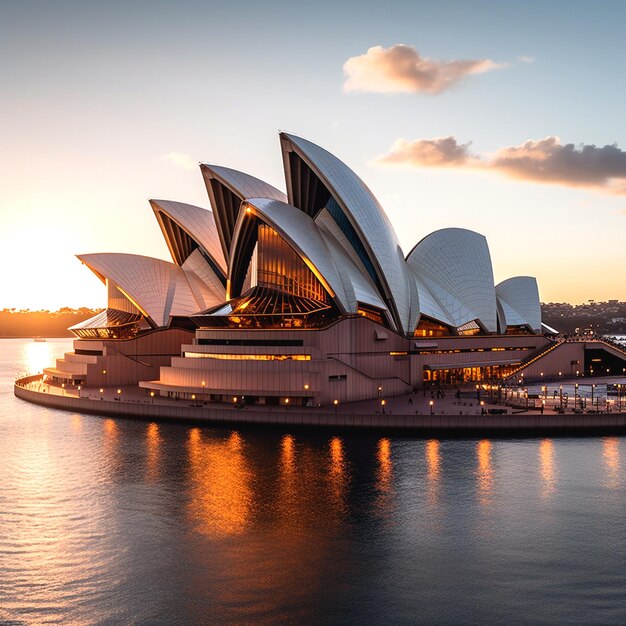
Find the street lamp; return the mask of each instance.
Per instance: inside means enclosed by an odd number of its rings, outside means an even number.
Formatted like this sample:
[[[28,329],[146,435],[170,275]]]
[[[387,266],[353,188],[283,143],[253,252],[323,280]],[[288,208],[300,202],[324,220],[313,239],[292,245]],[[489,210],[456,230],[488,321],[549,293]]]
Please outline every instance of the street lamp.
[[[382,413],[384,414],[385,413],[385,409],[386,401],[384,398],[383,400],[381,400]]]
[[[484,414],[484,407],[485,403],[482,399],[480,402],[481,412],[481,414]]]
[[[430,409],[430,414],[432,417],[433,413],[433,409],[434,401],[432,400],[429,401]]]
[[[334,399],[333,402],[335,414],[337,413],[337,406],[339,402],[337,399]]]

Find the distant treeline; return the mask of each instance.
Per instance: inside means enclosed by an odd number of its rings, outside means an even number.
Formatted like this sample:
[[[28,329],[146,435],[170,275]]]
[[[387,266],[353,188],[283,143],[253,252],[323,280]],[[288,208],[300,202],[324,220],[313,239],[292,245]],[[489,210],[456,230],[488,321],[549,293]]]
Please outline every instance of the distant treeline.
[[[611,300],[607,302],[590,302],[579,305],[573,305],[566,303],[542,303],[542,318],[545,323],[564,333],[582,332],[589,328],[604,334],[626,334],[626,302]],[[73,337],[67,328],[93,316],[103,310],[83,307],[76,309],[66,307],[53,312],[45,310],[36,311],[9,309],[0,310],[0,337]]]
[[[560,332],[570,334],[592,330],[597,333],[607,335],[626,335],[626,303],[618,300],[611,300],[604,302],[597,302],[592,299],[585,303],[577,305],[566,303],[542,303],[542,321]]]
[[[67,328],[93,316],[102,310],[83,307],[78,309],[65,308],[53,312],[45,310],[38,311],[7,309],[0,310],[0,337],[73,337]]]

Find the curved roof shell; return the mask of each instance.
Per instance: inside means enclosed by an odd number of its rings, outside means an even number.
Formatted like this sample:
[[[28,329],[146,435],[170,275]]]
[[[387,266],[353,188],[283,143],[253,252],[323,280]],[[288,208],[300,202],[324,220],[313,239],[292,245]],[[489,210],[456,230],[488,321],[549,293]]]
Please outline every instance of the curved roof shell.
[[[510,278],[498,284],[495,289],[503,317],[505,326],[517,326],[528,325],[534,332],[541,332],[541,307],[537,283],[535,277],[525,276],[519,276]]]
[[[227,260],[230,254],[232,239],[241,203],[250,198],[268,198],[284,202],[287,202],[287,195],[269,184],[255,177],[240,171],[225,167],[205,163],[201,163],[200,166],[214,214],[224,256]]]
[[[138,255],[118,253],[97,253],[76,256],[104,282],[112,281],[122,294],[154,325],[160,327],[167,325],[171,316],[176,315],[187,316],[221,302],[193,272],[186,272],[175,264],[159,259]]]
[[[247,265],[246,261],[239,262],[238,255],[247,255],[246,248],[250,251],[254,241],[247,241],[245,222],[257,218],[270,226],[294,249],[332,297],[343,312],[349,312],[355,307],[348,295],[333,256],[315,223],[309,216],[289,204],[275,200],[263,198],[253,198],[246,201],[245,210],[240,213],[233,237],[233,247],[230,266],[234,272]],[[231,282],[234,277],[230,276]]]
[[[221,276],[225,277],[227,270],[227,264],[222,250],[213,212],[203,208],[175,201],[151,199],[150,202],[175,264],[182,266],[196,247],[201,248],[204,254],[208,256],[221,272]],[[189,243],[179,230],[192,240],[191,246]]]
[[[453,322],[453,326],[457,327],[474,320],[478,320],[488,332],[497,332],[496,301],[492,265],[488,245],[484,236],[469,230],[458,228],[448,228],[436,231],[423,239],[416,245],[407,257],[407,263],[418,278],[418,291],[421,283],[425,284],[430,295],[445,312],[448,320]],[[427,293],[423,291],[420,295],[420,302],[423,314],[428,298]]]
[[[325,206],[345,232],[365,265],[393,316],[395,324],[400,331],[412,330],[416,320],[412,319],[411,296],[407,270],[396,234],[384,211],[370,190],[356,174],[343,162],[326,150],[302,138],[286,133],[280,133],[289,201],[314,218]],[[307,166],[303,168],[299,161],[293,157],[293,152]]]

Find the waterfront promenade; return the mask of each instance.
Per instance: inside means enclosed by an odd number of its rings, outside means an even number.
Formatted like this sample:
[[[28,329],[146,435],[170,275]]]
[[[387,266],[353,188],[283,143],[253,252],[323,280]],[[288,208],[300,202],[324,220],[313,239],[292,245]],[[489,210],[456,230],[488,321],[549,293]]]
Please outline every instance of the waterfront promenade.
[[[39,375],[19,379],[14,386],[15,395],[23,400],[59,409],[100,415],[140,419],[205,423],[252,424],[371,429],[411,432],[436,432],[465,433],[518,431],[531,433],[540,432],[626,431],[626,399],[621,399],[623,406],[615,403],[597,402],[586,412],[574,412],[573,407],[560,412],[561,397],[549,396],[543,409],[533,407],[518,391],[511,405],[499,404],[486,390],[463,389],[460,397],[452,390],[448,389],[444,397],[431,397],[430,391],[324,407],[266,406],[242,406],[238,403],[205,403],[146,396],[144,390],[134,387],[95,389],[64,388],[43,383]],[[597,385],[626,383],[624,378],[594,379]]]

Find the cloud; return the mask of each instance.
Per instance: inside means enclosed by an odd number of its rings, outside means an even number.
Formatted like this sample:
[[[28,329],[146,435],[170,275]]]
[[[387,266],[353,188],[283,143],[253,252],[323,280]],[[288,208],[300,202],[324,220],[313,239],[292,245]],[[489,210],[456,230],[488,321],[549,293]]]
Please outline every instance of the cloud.
[[[523,63],[530,64],[535,62],[536,60],[535,58],[527,55],[522,55],[517,57],[517,60]]]
[[[626,195],[626,153],[615,144],[600,147],[590,144],[562,144],[558,137],[549,137],[539,140],[530,140],[520,145],[504,147],[491,156],[480,156],[469,153],[470,143],[461,144],[451,136],[446,138],[421,139],[411,142],[399,138],[387,153],[378,157],[375,162],[389,165],[419,167],[444,167],[471,168],[500,174],[513,179],[573,187],[583,187],[619,195]]]
[[[377,162],[389,164],[406,165],[417,167],[459,167],[467,165],[477,158],[470,154],[468,150],[470,143],[460,145],[453,136],[418,140],[411,142],[401,138],[395,141],[388,153],[378,158]]]
[[[198,162],[193,159],[189,155],[182,153],[176,152],[172,152],[161,156],[161,159],[168,162],[176,167],[188,170],[195,170],[198,166]]]
[[[451,87],[469,75],[480,74],[507,66],[488,59],[442,61],[421,57],[414,47],[403,44],[396,44],[388,48],[377,46],[369,48],[365,54],[349,58],[343,67],[346,78],[344,85],[344,92],[357,91],[384,93],[418,93],[437,94]]]
[[[615,144],[599,147],[588,145],[561,144],[558,137],[548,137],[538,141],[527,141],[523,145],[503,148],[496,153],[489,163],[489,167],[517,179],[563,184],[568,186],[595,187],[616,193],[626,193],[626,153]]]

